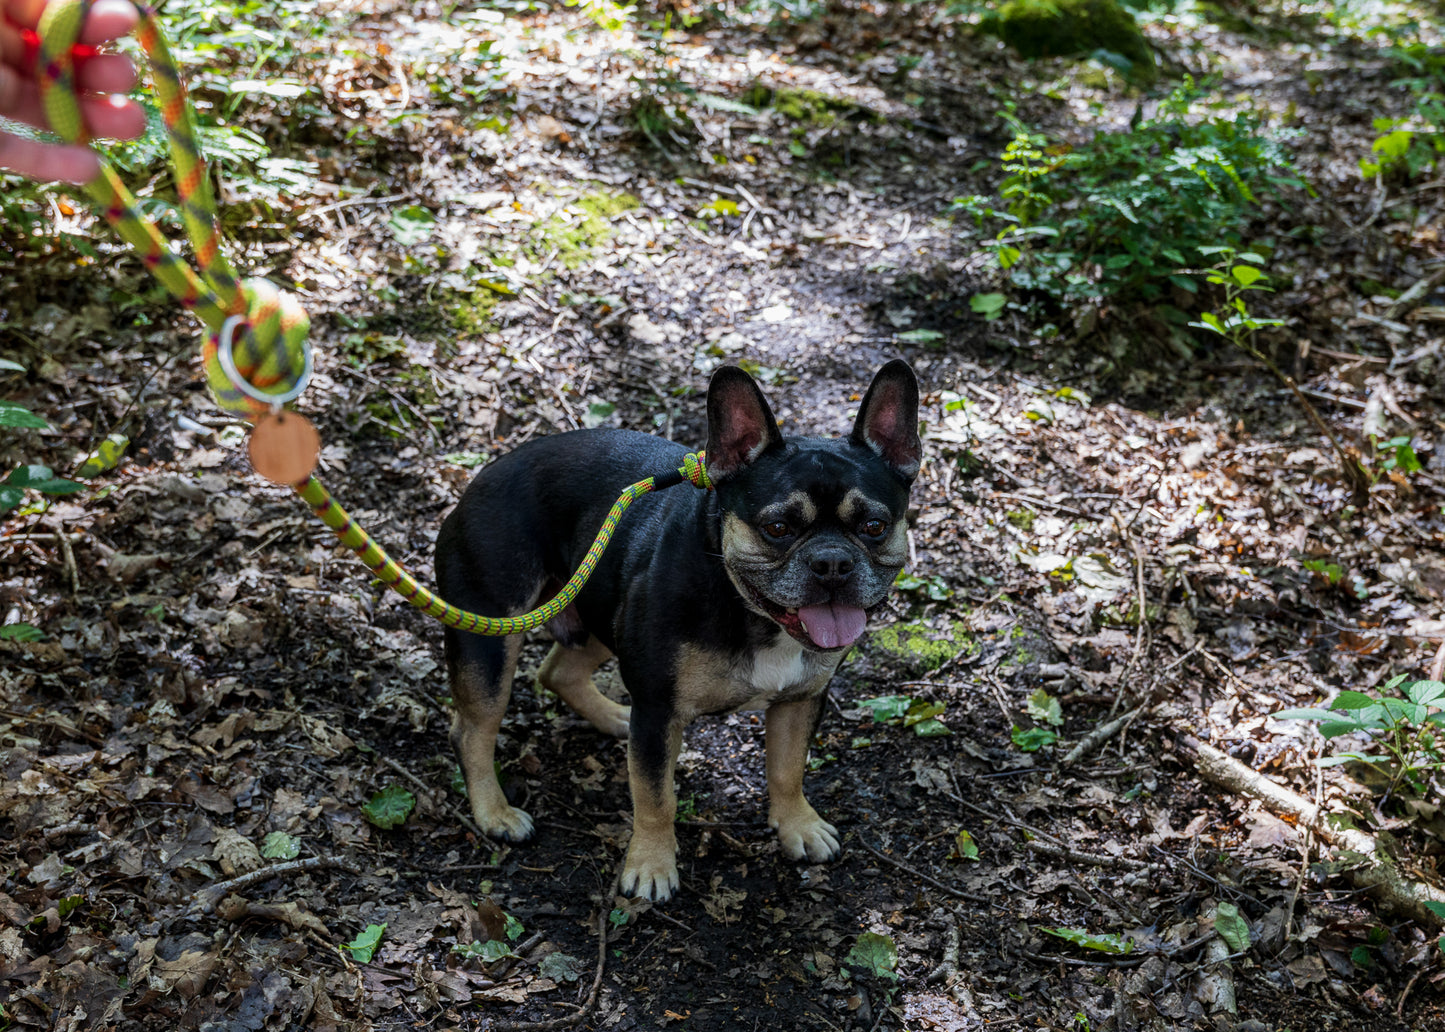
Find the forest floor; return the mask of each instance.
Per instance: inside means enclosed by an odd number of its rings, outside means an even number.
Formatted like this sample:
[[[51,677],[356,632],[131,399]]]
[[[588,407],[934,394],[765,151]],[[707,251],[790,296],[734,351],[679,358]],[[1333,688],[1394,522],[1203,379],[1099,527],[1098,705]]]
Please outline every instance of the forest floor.
[[[1439,182],[1408,189],[1361,180],[1356,161],[1404,101],[1378,44],[1308,14],[1257,8],[1227,31],[1199,17],[1155,19],[1145,31],[1172,60],[1300,131],[1290,146],[1313,192],[1261,207],[1258,235],[1274,241],[1264,313],[1287,321],[1268,344],[1372,482],[1353,492],[1327,439],[1289,389],[1244,352],[1203,346],[1183,361],[1103,311],[1102,326],[1143,358],[1053,338],[1022,308],[988,321],[968,301],[999,282],[952,199],[990,191],[1007,109],[1059,140],[1126,125],[1140,97],[1095,65],[1022,62],[937,6],[834,5],[808,18],[705,19],[656,46],[633,28],[604,32],[578,11],[285,4],[314,23],[269,53],[268,80],[235,114],[272,146],[272,158],[228,165],[227,224],[243,269],[295,284],[311,314],[318,372],[300,404],[323,434],[322,479],[372,534],[427,581],[436,529],[479,463],[532,437],[585,425],[622,425],[702,445],[706,376],[721,362],[740,362],[761,380],[786,433],[843,434],[872,372],[901,353],[921,377],[927,462],[914,491],[910,567],[890,610],[839,670],[813,754],[809,796],[844,835],[842,859],[813,867],[783,860],[764,818],[760,723],[754,713],[701,721],[689,730],[679,776],[681,893],[660,906],[611,894],[629,827],[624,750],[531,688],[546,642],[527,643],[498,757],[509,789],[540,822],[535,841],[503,846],[469,829],[449,747],[439,628],[374,582],[290,493],[249,472],[242,426],[216,411],[202,386],[194,331],[83,211],[50,207],[71,244],[11,238],[0,253],[0,355],[26,368],[0,385],[55,428],[0,437],[0,467],[43,462],[64,474],[111,432],[130,438],[128,458],[82,493],[0,516],[0,616],[44,635],[0,646],[0,1029],[505,1029],[577,1017],[574,1027],[653,1030],[1237,1029],[1243,1032],[1445,1029],[1438,929],[1420,907],[1370,898],[1333,832],[1348,824],[1376,836],[1405,879],[1437,886],[1444,828],[1433,768],[1416,797],[1320,759],[1369,744],[1270,714],[1424,675],[1445,629],[1444,291],[1398,312],[1397,296],[1445,260]],[[1200,773],[1210,746],[1336,817],[1302,820]],[[234,31],[192,76],[207,111],[235,103],[217,84],[251,76],[257,35]],[[416,795],[407,820],[383,830],[361,808],[387,788]],[[691,124],[637,123],[638,96],[688,111]],[[1382,440],[1408,436],[1422,469],[1388,468]],[[384,924],[376,950],[338,948]],[[799,103],[760,107],[759,84]],[[937,722],[898,716],[918,702]]]

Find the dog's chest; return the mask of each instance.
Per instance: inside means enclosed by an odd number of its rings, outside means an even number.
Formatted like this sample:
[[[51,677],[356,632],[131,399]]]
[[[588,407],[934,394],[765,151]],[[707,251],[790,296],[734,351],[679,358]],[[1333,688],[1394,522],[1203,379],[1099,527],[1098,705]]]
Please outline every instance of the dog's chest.
[[[743,655],[728,655],[685,645],[679,657],[678,687],[683,704],[695,714],[728,712],[765,709],[774,704],[809,697],[822,690],[841,659],[841,655],[809,652],[786,635],[779,634],[773,642]]]

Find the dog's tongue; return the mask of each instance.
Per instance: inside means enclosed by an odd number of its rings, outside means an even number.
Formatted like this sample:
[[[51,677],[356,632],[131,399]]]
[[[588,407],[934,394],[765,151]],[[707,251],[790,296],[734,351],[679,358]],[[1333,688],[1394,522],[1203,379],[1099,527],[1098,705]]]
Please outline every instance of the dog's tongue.
[[[825,603],[801,607],[797,612],[808,637],[821,648],[829,649],[851,645],[861,634],[866,624],[866,613],[862,608],[834,603]]]

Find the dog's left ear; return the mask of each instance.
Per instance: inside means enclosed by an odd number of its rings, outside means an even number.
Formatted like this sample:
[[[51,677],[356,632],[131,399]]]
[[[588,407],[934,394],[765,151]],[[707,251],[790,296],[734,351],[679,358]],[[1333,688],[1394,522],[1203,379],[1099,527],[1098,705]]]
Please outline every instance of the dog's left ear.
[[[766,399],[750,375],[737,366],[723,366],[716,370],[710,381],[707,395],[708,435],[705,464],[709,475],[716,483],[737,473],[769,450],[782,445],[783,439]]]
[[[919,390],[916,377],[910,366],[902,359],[895,359],[883,366],[873,380],[863,400],[850,439],[854,443],[866,446],[879,455],[899,477],[911,482],[917,475],[921,461],[922,444],[917,431]]]

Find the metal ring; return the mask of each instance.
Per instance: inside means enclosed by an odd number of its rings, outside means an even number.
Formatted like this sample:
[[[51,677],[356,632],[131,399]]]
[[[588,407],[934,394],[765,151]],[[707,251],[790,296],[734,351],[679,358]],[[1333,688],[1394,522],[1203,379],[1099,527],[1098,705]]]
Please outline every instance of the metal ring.
[[[280,405],[294,400],[306,389],[313,371],[312,351],[309,340],[303,341],[303,369],[294,386],[288,391],[274,394],[262,391],[254,386],[241,375],[234,362],[233,349],[233,339],[237,326],[247,323],[245,316],[232,315],[225,322],[218,336],[217,358],[223,371],[235,388],[252,399],[265,404]]]

